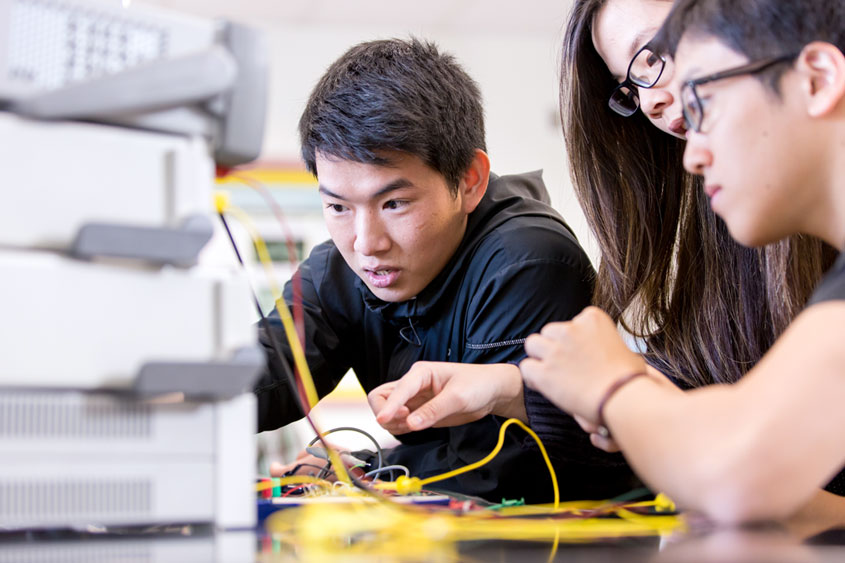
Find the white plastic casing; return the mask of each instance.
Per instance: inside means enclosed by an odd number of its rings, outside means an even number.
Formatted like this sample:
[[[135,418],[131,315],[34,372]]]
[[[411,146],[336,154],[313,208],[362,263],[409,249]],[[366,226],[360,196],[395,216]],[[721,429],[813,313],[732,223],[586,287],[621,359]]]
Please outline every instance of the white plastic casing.
[[[118,72],[155,61],[176,57],[205,49],[214,43],[217,30],[215,22],[133,2],[126,7],[118,0],[0,0],[0,100],[13,100],[20,97],[59,88],[69,84]]]
[[[6,280],[0,296],[0,338],[4,351],[0,358],[0,385],[86,389],[130,387],[146,362],[195,362],[228,361],[239,348],[255,346],[256,334],[248,284],[243,276],[224,269],[199,266],[189,270],[130,267],[119,264],[88,263],[45,252],[0,251],[0,278]]]
[[[252,528],[255,524],[254,461],[255,399],[252,393],[217,402],[158,404],[121,396],[64,391],[20,391],[1,389],[0,394],[0,514],[0,529],[74,528],[83,530],[88,526],[129,526],[176,523],[212,523],[222,529]]]
[[[43,122],[22,118],[0,111],[0,138],[5,139],[0,155],[0,167],[4,172],[4,201],[0,206],[0,246],[67,250],[80,229],[86,223],[103,222],[133,226],[177,228],[191,214],[210,215],[213,211],[214,166],[207,144],[203,139],[126,129],[115,126],[67,122]]]

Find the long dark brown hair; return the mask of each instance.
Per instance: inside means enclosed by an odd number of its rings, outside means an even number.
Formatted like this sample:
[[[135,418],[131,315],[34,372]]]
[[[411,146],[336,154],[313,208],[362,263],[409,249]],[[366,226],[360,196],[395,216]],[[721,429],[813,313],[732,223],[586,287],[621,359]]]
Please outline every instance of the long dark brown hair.
[[[811,237],[797,236],[760,249],[748,249],[733,241],[723,221],[712,212],[698,178],[686,173],[682,166],[683,142],[655,128],[640,111],[628,119],[614,114],[607,106],[608,95],[617,84],[592,43],[592,26],[595,15],[608,0],[576,0],[566,31],[561,58],[561,115],[575,191],[601,250],[594,301],[629,332],[644,340],[646,361],[687,387],[736,381],[756,363],[805,304],[822,273],[834,261],[836,250]]]

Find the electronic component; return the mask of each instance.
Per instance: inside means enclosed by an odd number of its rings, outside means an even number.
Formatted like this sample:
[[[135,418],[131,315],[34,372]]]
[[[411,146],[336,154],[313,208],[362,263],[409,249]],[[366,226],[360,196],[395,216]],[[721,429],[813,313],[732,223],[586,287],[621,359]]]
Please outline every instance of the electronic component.
[[[267,69],[266,47],[261,37],[250,29],[232,22],[203,20],[135,4],[125,8],[120,3],[91,0],[0,0],[0,43],[7,47],[0,50],[0,102],[5,102],[13,112],[38,118],[88,120],[207,138],[216,162],[227,167],[250,161],[258,156],[263,138],[266,105]]]
[[[160,381],[158,392],[179,391],[214,395],[212,383],[229,387],[218,395],[229,396],[249,389],[249,383],[265,361],[257,347],[248,287],[244,278],[224,270],[211,268],[175,269],[134,268],[123,265],[91,263],[49,253],[0,251],[0,273],[8,282],[0,296],[0,307],[4,312],[0,332],[5,352],[0,359],[0,385],[47,388],[104,389],[126,390]],[[200,386],[188,384],[189,364],[208,364],[207,376]]]
[[[137,228],[147,229],[147,238],[158,237],[158,243],[147,244],[153,251],[164,252],[180,239],[179,231],[185,231],[184,239],[200,234],[203,238],[191,245],[193,253],[168,260],[166,255],[153,256],[158,263],[172,262],[184,266],[197,261],[197,251],[207,243],[212,234],[212,209],[211,192],[214,180],[214,164],[207,145],[201,138],[127,129],[96,124],[65,121],[55,122],[30,119],[0,111],[0,137],[15,140],[5,144],[0,156],[8,196],[13,198],[15,205],[0,205],[0,244],[21,249],[40,249],[79,254],[87,250],[79,244],[91,246],[84,238],[92,226],[107,224],[116,227],[105,238],[116,244],[123,239],[136,254],[144,250],[144,233]],[[166,235],[170,237],[161,244],[161,238]]]
[[[61,391],[0,389],[0,475],[0,530],[36,528],[69,528],[85,530],[89,526],[123,526],[180,523],[211,523],[221,528],[249,528],[255,520],[253,485],[255,397],[248,393],[228,400],[168,403],[141,401],[130,395]]]
[[[248,282],[228,248],[227,259],[210,254],[221,231],[211,208],[216,164],[229,166],[255,159],[261,148],[266,94],[266,60],[261,36],[241,25],[179,15],[165,10],[93,0],[0,0],[0,136],[7,139],[0,162],[15,205],[0,205],[0,274],[9,280],[0,296],[0,334],[5,350],[0,363],[0,530],[67,528],[82,530],[182,524],[210,525],[221,529],[251,528],[255,523],[254,485],[256,405],[250,387],[266,361],[258,344]]]

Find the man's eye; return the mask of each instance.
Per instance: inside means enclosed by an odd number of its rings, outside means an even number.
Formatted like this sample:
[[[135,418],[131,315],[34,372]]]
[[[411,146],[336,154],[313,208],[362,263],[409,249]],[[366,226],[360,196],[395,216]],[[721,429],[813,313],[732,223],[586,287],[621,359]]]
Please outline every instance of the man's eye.
[[[342,205],[333,203],[329,203],[325,205],[327,209],[335,213],[342,213],[346,208]]]
[[[387,209],[393,209],[391,210],[399,209],[406,206],[409,202],[405,200],[390,200],[385,203],[384,207]]]

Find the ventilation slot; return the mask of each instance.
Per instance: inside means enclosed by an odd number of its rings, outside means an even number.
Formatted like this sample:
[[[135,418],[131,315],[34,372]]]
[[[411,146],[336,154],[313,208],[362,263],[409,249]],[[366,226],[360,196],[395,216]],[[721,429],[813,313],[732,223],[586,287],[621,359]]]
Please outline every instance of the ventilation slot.
[[[111,521],[116,523],[123,517],[144,516],[150,514],[152,485],[148,479],[106,480],[93,480],[42,481],[17,481],[0,483],[0,522],[11,527],[20,527],[28,525]]]
[[[122,545],[107,540],[102,542],[89,542],[73,544],[63,543],[59,545],[41,545],[33,544],[22,546],[4,546],[0,552],[0,563],[118,563],[123,562],[130,563],[145,563],[160,559],[153,559],[150,547],[142,545]]]
[[[0,393],[0,439],[66,438],[127,439],[150,437],[151,432],[151,410],[149,406],[121,400],[107,396],[94,396],[75,393]]]
[[[166,30],[153,24],[125,19],[113,10],[98,11],[90,7],[81,8],[69,3],[55,0],[17,0],[12,4],[9,25],[10,35],[8,44],[10,80],[31,85],[40,90],[56,89],[71,83],[118,72],[162,57],[167,53],[168,39]]]

